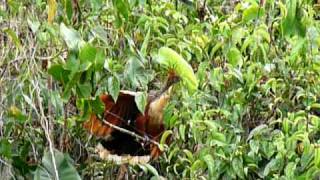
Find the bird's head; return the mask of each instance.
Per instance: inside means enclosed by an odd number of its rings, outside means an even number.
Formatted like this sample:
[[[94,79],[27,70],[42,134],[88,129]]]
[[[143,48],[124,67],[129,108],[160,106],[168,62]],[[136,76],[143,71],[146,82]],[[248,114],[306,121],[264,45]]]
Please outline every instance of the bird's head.
[[[169,71],[168,76],[168,78],[166,84],[167,88],[168,88],[177,83],[180,82],[181,79],[179,75],[178,75],[172,70],[173,71]]]

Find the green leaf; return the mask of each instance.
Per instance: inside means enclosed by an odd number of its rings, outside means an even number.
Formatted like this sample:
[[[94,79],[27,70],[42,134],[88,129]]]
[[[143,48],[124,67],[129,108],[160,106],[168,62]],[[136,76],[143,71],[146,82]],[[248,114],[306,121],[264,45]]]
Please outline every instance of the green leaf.
[[[143,92],[139,92],[135,97],[135,102],[139,110],[143,115],[145,111],[145,107],[147,102],[147,93]]]
[[[150,29],[149,27],[146,37],[144,39],[143,43],[141,47],[140,51],[143,57],[146,57],[147,55],[147,48],[149,43],[150,35]]]
[[[22,48],[20,40],[16,34],[12,29],[8,28],[4,29],[4,32],[7,33],[7,34],[11,39],[16,46],[16,47],[20,49]]]
[[[77,50],[78,48],[78,47],[82,41],[80,34],[75,30],[71,28],[66,27],[65,24],[61,23],[60,26],[60,33],[67,45],[69,49],[73,50]]]
[[[2,138],[0,141],[0,155],[4,156],[8,158],[10,158],[12,154],[12,149],[11,145],[8,140],[9,139]]]
[[[83,84],[78,84],[78,92],[77,94],[82,98],[87,98],[91,97],[92,85],[91,87],[90,83],[87,83]]]
[[[247,22],[248,22],[257,18],[259,18],[263,16],[264,16],[265,12],[265,10],[257,5],[258,4],[254,4],[252,5],[248,8],[244,10],[242,17],[242,21]]]
[[[37,110],[31,98],[28,96],[24,94],[22,94],[24,98],[24,99],[29,106],[31,107],[36,111]]]
[[[142,164],[144,165],[139,165],[140,168],[144,170],[146,169],[150,172],[155,176],[159,177],[159,175],[157,171],[152,165],[148,164]]]
[[[241,67],[243,63],[241,52],[237,49],[238,48],[233,47],[231,48],[230,48],[228,53],[227,56],[229,61],[228,62],[234,67],[238,66]]]
[[[192,93],[197,90],[198,86],[198,81],[191,66],[183,59],[183,57],[173,50],[167,47],[163,47],[159,49],[158,55],[156,59],[158,63],[167,69],[172,70],[174,70],[177,75],[181,78],[184,85],[187,86],[188,90]]]
[[[95,60],[95,69],[99,71],[103,70],[105,61],[106,58],[104,53],[103,50],[99,49],[98,51],[97,49],[97,52]]]
[[[215,90],[219,92],[221,92],[224,86],[224,79],[223,72],[222,68],[215,68],[211,71],[210,75],[209,80],[210,78],[210,82]]]
[[[226,138],[224,134],[217,132],[213,132],[211,136],[211,140],[214,145],[223,146],[227,145],[226,144]]]
[[[37,32],[40,26],[40,22],[38,21],[32,21],[29,19],[27,19],[27,21],[28,25],[34,34]]]
[[[296,34],[304,37],[306,33],[306,23],[303,23],[302,17],[299,12],[300,10],[299,5],[299,1],[297,0],[286,0],[286,3],[287,13],[286,17],[282,20],[281,25],[282,32],[284,36],[289,36],[294,35]]]
[[[209,177],[214,177],[214,171],[215,173],[214,169],[215,165],[213,157],[209,154],[208,154],[203,157],[204,162],[208,165],[207,166],[209,173]]]
[[[21,123],[23,123],[27,120],[27,116],[17,107],[15,106],[11,106],[9,109],[9,116],[12,117],[17,120]]]
[[[103,4],[103,0],[93,0],[89,1],[91,5],[92,10],[93,8],[94,13],[98,13],[96,12],[97,10],[98,12],[99,8],[100,10]]]
[[[242,179],[245,179],[244,174],[243,162],[241,157],[236,157],[232,160],[232,164],[233,170],[237,175],[239,177]]]
[[[65,0],[64,3],[64,7],[67,17],[69,21],[72,21],[73,12],[72,1],[68,0]]]
[[[316,167],[320,168],[320,148],[315,148],[314,163]]]
[[[106,44],[108,44],[108,34],[104,29],[102,26],[99,26],[95,27],[92,31],[95,36],[101,40]]]
[[[72,76],[71,76],[69,81],[68,82],[65,86],[62,96],[63,100],[66,101],[70,98],[71,94],[72,87],[73,89],[79,81],[80,77],[81,77],[81,73],[74,73],[76,74],[72,74]]]
[[[173,133],[173,131],[171,130],[167,130],[165,131],[164,131],[161,137],[160,144],[165,144],[167,142],[167,138],[171,136]]]
[[[163,113],[163,118],[164,124],[166,128],[167,129],[171,129],[174,125],[177,120],[177,116],[173,115],[174,108],[174,104],[170,103],[172,104],[167,105],[164,110]]]
[[[57,150],[54,150],[54,154],[55,162],[59,178],[60,179],[81,180],[81,179],[78,173],[72,163],[70,157],[67,156]],[[48,150],[43,156],[41,165],[39,165],[34,174],[34,179],[37,180],[47,180],[56,179],[54,168],[54,165],[52,159],[51,153]]]
[[[102,114],[104,111],[104,103],[101,101],[99,96],[97,96],[95,100],[91,100],[90,103],[92,110],[95,114]]]
[[[289,162],[286,167],[285,170],[285,172],[286,178],[290,179],[294,179],[295,177],[296,164],[293,162]]]
[[[130,82],[132,87],[135,88],[142,88],[146,86],[151,79],[153,79],[153,75],[154,77],[152,70],[151,72],[145,69],[145,68],[141,61],[137,58],[133,56],[130,56],[126,65],[124,73],[126,78],[128,78],[129,82]]]
[[[281,159],[279,158],[275,158],[270,161],[268,163],[265,167],[263,173],[264,176],[266,177],[277,171],[279,171],[279,170],[281,167],[283,163]]]
[[[118,13],[122,15],[125,19],[127,21],[128,21],[129,15],[129,2],[126,0],[112,0],[113,4],[117,10]]]
[[[186,130],[186,126],[182,124],[179,126],[179,134],[183,142],[184,140],[185,142],[185,138],[186,134],[185,132]]]
[[[254,136],[259,135],[267,131],[265,130],[268,130],[268,126],[266,124],[262,124],[258,126],[257,126],[252,130],[251,131],[249,135],[248,136],[247,141],[248,141],[254,137]]]
[[[50,66],[48,70],[48,73],[56,80],[62,83],[62,84],[66,84],[68,81],[68,77],[70,72],[64,69],[62,65],[59,64],[55,64],[55,65]]]
[[[93,63],[95,59],[97,51],[97,49],[90,44],[88,43],[86,43],[80,50],[79,57],[81,64],[86,63],[84,62],[89,62]]]
[[[117,77],[110,77],[108,80],[108,92],[112,97],[115,102],[116,102],[120,91],[120,83]]]

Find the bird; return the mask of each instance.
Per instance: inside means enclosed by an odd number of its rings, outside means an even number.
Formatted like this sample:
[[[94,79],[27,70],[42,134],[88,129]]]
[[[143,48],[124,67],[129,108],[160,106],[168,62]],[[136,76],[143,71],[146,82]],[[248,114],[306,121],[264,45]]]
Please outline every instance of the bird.
[[[121,90],[116,101],[108,94],[101,94],[100,99],[104,105],[104,114],[99,115],[92,113],[87,121],[84,122],[84,128],[92,134],[101,139],[101,145],[106,149],[108,153],[119,156],[123,155],[138,156],[142,156],[147,155],[151,157],[151,159],[156,159],[160,156],[162,152],[157,145],[150,142],[158,142],[162,134],[165,130],[163,119],[163,112],[165,107],[168,103],[172,92],[172,87],[179,82],[181,78],[173,71],[169,71],[166,83],[158,92],[153,91],[149,92],[144,113],[140,112],[135,100],[136,92]],[[137,138],[129,133],[125,133],[128,131],[145,138],[142,140],[137,140]],[[126,132],[120,130],[122,129],[126,130]]]

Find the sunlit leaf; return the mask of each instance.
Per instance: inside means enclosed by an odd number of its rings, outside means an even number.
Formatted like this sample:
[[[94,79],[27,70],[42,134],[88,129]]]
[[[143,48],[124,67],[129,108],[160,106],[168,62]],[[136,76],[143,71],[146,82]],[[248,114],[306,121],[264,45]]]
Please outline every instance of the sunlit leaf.
[[[82,47],[81,47],[79,55],[80,61],[82,63],[87,62],[91,62],[93,63],[95,59],[97,53],[97,49],[91,45],[87,43]]]
[[[147,103],[147,94],[143,92],[139,92],[135,97],[135,101],[140,112],[144,114],[146,105]]]
[[[243,14],[242,19],[244,22],[250,22],[248,21],[253,20],[261,17],[264,16],[265,12],[264,8],[262,8],[255,4],[252,5],[248,8],[244,10]]]
[[[181,78],[183,82],[183,84],[187,86],[188,89],[191,93],[198,89],[198,84],[198,80],[197,80],[192,68],[180,55],[173,50],[169,48],[165,47],[163,47],[159,49],[159,50],[157,58],[157,62],[161,64],[164,67],[170,70],[170,69],[175,71]]]
[[[234,67],[240,66],[241,67],[243,63],[242,57],[241,53],[237,48],[233,47],[234,48],[230,48],[228,53],[227,56],[230,64]]]

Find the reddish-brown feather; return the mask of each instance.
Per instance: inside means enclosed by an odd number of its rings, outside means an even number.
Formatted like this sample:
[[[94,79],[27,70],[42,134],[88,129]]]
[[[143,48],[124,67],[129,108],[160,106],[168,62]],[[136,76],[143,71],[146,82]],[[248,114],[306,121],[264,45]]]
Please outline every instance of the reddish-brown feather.
[[[151,122],[154,120],[148,115],[149,101],[148,103],[145,114],[140,113],[135,102],[135,96],[132,94],[120,92],[116,102],[112,99],[113,98],[109,95],[104,94],[100,96],[101,101],[104,103],[105,107],[104,115],[104,120],[105,120],[114,125],[124,128],[128,128],[136,133],[144,136],[147,135],[154,140],[158,142],[160,134],[165,130],[161,121],[159,125],[158,118],[157,122]],[[103,137],[114,134],[115,136],[123,139],[122,135],[120,136],[118,132],[111,127],[104,123],[94,114],[92,114],[89,120],[84,123],[84,128],[94,135],[99,137]],[[150,143],[148,149],[151,157],[156,158],[161,154],[161,152],[158,147]],[[112,143],[123,143],[123,145],[110,145],[110,147],[119,147],[119,149],[132,148],[130,147],[122,147],[127,145],[128,142],[113,140]],[[137,152],[145,148],[141,145],[140,149],[132,150]],[[134,138],[130,138],[130,141],[135,141]],[[133,148],[137,148],[136,146]],[[112,149],[109,150],[113,151]],[[117,150],[114,151],[117,152]]]

